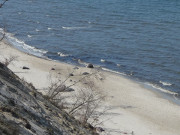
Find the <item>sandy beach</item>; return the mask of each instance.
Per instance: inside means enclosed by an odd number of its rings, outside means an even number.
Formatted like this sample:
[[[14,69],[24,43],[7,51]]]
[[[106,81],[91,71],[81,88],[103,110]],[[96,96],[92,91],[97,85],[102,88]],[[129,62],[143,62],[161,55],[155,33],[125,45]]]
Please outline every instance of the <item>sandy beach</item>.
[[[8,66],[15,74],[29,83],[32,83],[38,91],[45,94],[48,87],[51,83],[49,76],[51,76],[52,80],[60,76],[61,80],[66,79],[69,74],[73,71],[74,76],[70,78],[71,80],[66,81],[66,85],[69,85],[73,82],[78,81],[82,77],[82,73],[86,72],[90,73],[97,73],[88,79],[93,82],[96,89],[106,95],[107,98],[103,101],[104,106],[108,106],[110,108],[105,115],[101,118],[104,122],[100,125],[106,131],[101,134],[112,135],[121,135],[125,134],[134,135],[180,135],[180,106],[177,105],[163,98],[160,93],[152,91],[146,88],[142,85],[132,80],[126,78],[122,76],[108,72],[100,70],[83,67],[79,67],[74,72],[74,68],[76,66],[64,63],[46,59],[39,58],[26,53],[20,51],[11,46],[4,42],[0,42],[0,61],[3,62],[6,58],[15,57],[16,59]],[[82,81],[73,87],[75,90],[83,88],[85,84]],[[22,68],[25,66],[29,68],[28,70]]]

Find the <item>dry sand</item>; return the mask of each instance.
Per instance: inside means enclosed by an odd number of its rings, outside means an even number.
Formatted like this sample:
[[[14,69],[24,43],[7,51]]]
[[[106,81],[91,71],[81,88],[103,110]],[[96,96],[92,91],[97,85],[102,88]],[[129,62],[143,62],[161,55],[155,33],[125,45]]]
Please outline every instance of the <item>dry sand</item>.
[[[125,134],[134,135],[180,135],[180,106],[177,105],[171,102],[166,99],[162,98],[161,94],[154,92],[143,87],[143,85],[119,75],[108,72],[103,71],[99,71],[97,74],[90,77],[90,81],[94,82],[95,87],[100,91],[104,93],[107,97],[103,104],[111,108],[100,120],[104,120],[101,126],[105,129],[105,132],[101,134],[114,135],[121,135]],[[51,73],[52,79],[57,77],[55,76],[60,76],[62,81],[64,79],[73,71],[74,65],[44,59],[33,56],[20,51],[9,45],[3,42],[0,42],[0,61],[4,61],[5,59],[13,56],[17,56],[17,60],[12,62],[8,67],[17,75],[22,78],[28,82],[33,84],[39,92],[45,93],[47,88],[50,84],[49,76]],[[79,80],[82,76],[78,76],[85,72],[92,73],[97,71],[97,69],[91,69],[84,67],[79,67],[73,74],[75,75],[71,77],[71,81],[67,80],[67,85],[68,85],[75,81]],[[80,83],[74,87],[76,89],[81,88],[86,84]],[[29,70],[22,69],[23,66],[29,67]],[[56,70],[51,70],[53,68]]]

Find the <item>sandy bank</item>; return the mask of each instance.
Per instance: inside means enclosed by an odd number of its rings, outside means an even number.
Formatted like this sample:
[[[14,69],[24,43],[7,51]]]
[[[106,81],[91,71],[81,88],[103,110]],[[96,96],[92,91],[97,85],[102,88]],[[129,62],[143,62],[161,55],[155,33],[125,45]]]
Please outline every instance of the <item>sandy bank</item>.
[[[145,88],[139,84],[131,80],[125,78],[121,76],[107,72],[101,71],[94,76],[90,77],[91,80],[99,91],[101,91],[107,95],[107,99],[106,99],[103,104],[111,107],[107,115],[105,115],[103,119],[108,121],[104,121],[102,127],[106,130],[105,134],[112,135],[130,134],[139,135],[180,135],[180,129],[179,127],[180,123],[180,107],[163,98],[159,95]],[[50,85],[49,77],[50,73],[54,79],[58,74],[62,80],[66,78],[73,70],[75,66],[64,63],[57,62],[43,59],[24,53],[2,42],[0,44],[0,61],[4,61],[5,59],[13,56],[17,56],[17,60],[12,62],[8,67],[17,75],[21,78],[24,78],[27,82],[32,83],[40,92],[45,92],[47,87]],[[96,72],[96,69],[91,69],[83,67],[79,67],[73,74],[71,81],[67,81],[68,85],[73,81],[77,81],[82,73],[87,72],[89,73]],[[85,85],[80,83],[75,88],[83,87]],[[27,70],[22,69],[23,66],[29,67],[31,69]],[[53,68],[56,70],[51,70]]]

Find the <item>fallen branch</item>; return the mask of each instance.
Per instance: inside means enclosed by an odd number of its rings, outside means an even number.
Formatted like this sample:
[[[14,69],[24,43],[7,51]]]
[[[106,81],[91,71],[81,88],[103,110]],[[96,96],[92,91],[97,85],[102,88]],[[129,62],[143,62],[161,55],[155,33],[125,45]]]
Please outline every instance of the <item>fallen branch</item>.
[[[4,0],[4,1],[1,5],[0,3],[0,8],[4,7],[2,6],[9,0]]]

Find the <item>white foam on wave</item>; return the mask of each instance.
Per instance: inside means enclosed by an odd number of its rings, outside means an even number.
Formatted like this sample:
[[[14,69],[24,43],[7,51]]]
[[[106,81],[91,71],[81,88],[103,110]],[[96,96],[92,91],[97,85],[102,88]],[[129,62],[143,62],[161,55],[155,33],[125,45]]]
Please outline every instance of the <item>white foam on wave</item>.
[[[78,63],[82,65],[87,66],[89,64],[85,62],[80,59],[78,59]]]
[[[0,33],[3,33],[4,31],[1,27],[0,29]]]
[[[172,84],[167,82],[159,81],[162,85],[167,86],[171,86]]]
[[[121,75],[127,75],[125,73],[121,73],[116,71],[105,68],[102,68],[102,70],[114,73]]]
[[[39,29],[35,29],[36,33],[37,32],[41,31]]]
[[[174,95],[178,95],[178,93],[170,91],[171,90],[164,89],[154,84],[147,82],[145,84],[160,91],[168,94]]]
[[[179,93],[173,92],[169,90],[164,89],[159,86],[156,85],[148,82],[140,82],[148,86],[150,86],[150,87],[165,93],[170,94],[174,96],[177,96],[178,94]],[[102,67],[100,67],[102,70],[113,73],[120,75],[127,76],[127,74],[119,72],[109,69]],[[78,62],[79,64],[87,66],[89,64],[85,62],[79,59],[78,58]],[[173,85],[169,83],[165,83],[164,81],[164,85]],[[133,75],[133,72],[131,72],[130,75]],[[117,66],[122,66],[119,64],[117,64]],[[96,67],[98,67],[97,65]]]
[[[7,40],[9,43],[22,51],[27,52],[27,53],[42,57],[43,57],[46,52],[47,54],[47,51],[40,49],[38,49],[32,46],[28,45],[23,41],[16,38],[16,36],[15,38],[13,34],[9,33],[6,32],[5,36]],[[0,33],[4,33],[4,30],[0,28]]]
[[[17,47],[19,47],[17,48],[28,53],[33,54],[38,56],[42,56],[41,57],[46,53],[47,53],[47,51],[40,49],[38,49],[32,46],[27,45],[24,41],[19,40],[13,37],[8,37],[8,41],[13,45]]]
[[[170,91],[171,90],[164,89],[159,86],[156,85],[148,82],[145,82],[144,84],[151,87],[152,88],[153,88],[160,91],[164,93],[170,94],[176,96],[178,95],[178,93]],[[114,73],[121,75],[125,75],[126,77],[126,74],[115,71],[105,68],[102,68],[102,70],[103,70]],[[169,84],[168,83],[168,85],[169,85]]]
[[[52,30],[52,28],[48,28],[48,30]]]
[[[30,38],[33,36],[30,35],[26,35]]]
[[[75,30],[89,28],[87,27],[66,27],[62,26],[63,29],[70,30]]]
[[[58,52],[57,54],[62,57],[66,57],[70,55],[66,54],[65,54],[61,52]]]
[[[122,65],[119,64],[115,64],[119,67]]]
[[[103,63],[104,62],[106,62],[106,60],[104,59],[99,60]]]

